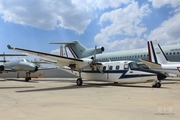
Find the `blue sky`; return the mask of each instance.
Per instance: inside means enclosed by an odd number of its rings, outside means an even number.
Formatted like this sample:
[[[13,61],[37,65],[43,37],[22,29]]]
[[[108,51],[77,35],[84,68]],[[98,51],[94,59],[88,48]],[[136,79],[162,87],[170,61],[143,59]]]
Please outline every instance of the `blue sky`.
[[[180,24],[179,20],[180,16],[180,0],[38,0],[0,0],[0,52],[13,53],[18,53],[14,51],[8,50],[6,46],[9,44],[15,47],[30,49],[49,53],[58,54],[59,45],[51,45],[50,42],[70,42],[78,39],[85,47],[90,48],[94,47],[96,45],[105,47],[105,52],[111,51],[115,51],[139,48],[146,47],[147,41],[156,39],[162,45],[178,44],[176,43],[180,41]]]

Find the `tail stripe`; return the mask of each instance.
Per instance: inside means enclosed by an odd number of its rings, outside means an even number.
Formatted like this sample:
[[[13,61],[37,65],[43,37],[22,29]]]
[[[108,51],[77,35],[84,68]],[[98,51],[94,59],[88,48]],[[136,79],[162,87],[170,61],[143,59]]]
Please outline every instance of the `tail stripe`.
[[[70,51],[74,58],[80,58],[76,55],[78,54],[75,54],[75,53],[72,49],[71,47],[68,47]]]
[[[154,47],[151,40],[150,42],[152,51],[151,51],[153,55],[154,59],[154,61],[157,65],[158,63],[157,58],[155,54],[155,53]]]
[[[148,57],[150,62],[152,62],[151,54],[150,49],[150,43],[148,42],[147,41],[148,45]]]

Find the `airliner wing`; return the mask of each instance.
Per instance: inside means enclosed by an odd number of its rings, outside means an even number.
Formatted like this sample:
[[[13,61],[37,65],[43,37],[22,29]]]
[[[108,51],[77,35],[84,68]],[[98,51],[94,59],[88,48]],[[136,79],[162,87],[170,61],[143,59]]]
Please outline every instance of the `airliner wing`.
[[[151,68],[161,68],[161,65],[159,64],[155,64],[157,63],[146,61],[148,60],[139,59],[142,63],[143,61],[143,63]]]
[[[90,60],[82,59],[77,59],[66,57],[55,55],[47,53],[46,53],[35,51],[24,49],[12,47],[9,44],[7,47],[12,50],[18,51],[34,55],[41,57],[47,58],[50,59],[57,61],[56,65],[63,66],[68,66],[73,69],[80,70],[78,69],[82,69],[90,65],[92,61],[93,60],[88,59]]]

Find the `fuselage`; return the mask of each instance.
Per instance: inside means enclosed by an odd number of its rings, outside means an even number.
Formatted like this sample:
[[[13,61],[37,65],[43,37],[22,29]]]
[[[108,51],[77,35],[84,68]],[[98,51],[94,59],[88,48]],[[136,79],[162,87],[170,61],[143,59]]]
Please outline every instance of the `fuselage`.
[[[139,67],[138,66],[135,62],[129,61],[115,61],[113,62],[102,62],[103,66],[104,67],[100,68],[101,70],[102,68],[103,72],[102,74],[96,67],[93,69],[83,69],[81,73],[81,77],[88,80],[99,81],[113,82],[124,83],[140,83],[151,82],[155,80],[157,80],[157,75],[153,73],[146,72],[138,70]],[[68,72],[77,76],[79,76],[79,72],[77,71],[72,71],[71,69],[67,70],[67,69],[65,70],[68,71]]]
[[[178,63],[174,62],[176,63],[168,62],[168,64],[161,64],[161,68],[150,68],[150,69],[164,73],[168,75],[168,73],[175,74],[178,76],[180,76],[180,63]]]
[[[100,62],[114,61],[129,60],[137,62],[140,62],[139,59],[140,58],[147,60],[148,60],[148,49],[146,48],[141,48],[143,49],[138,49],[128,50],[112,52],[106,52],[101,54],[97,54],[96,57],[97,61]],[[163,46],[162,48],[165,54],[169,61],[180,61],[180,45],[178,44],[179,45],[175,45]],[[90,58],[94,56],[89,56],[91,57],[87,57]]]
[[[5,70],[18,71],[35,71],[37,69],[35,64],[30,62],[29,60],[22,58],[21,59],[15,60],[13,60],[4,64],[4,66]]]

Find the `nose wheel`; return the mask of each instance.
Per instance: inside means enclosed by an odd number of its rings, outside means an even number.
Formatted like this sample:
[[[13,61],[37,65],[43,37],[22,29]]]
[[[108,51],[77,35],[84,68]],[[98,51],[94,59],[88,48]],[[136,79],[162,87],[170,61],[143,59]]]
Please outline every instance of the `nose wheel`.
[[[28,72],[26,73],[25,82],[29,82],[29,80],[31,80],[30,74],[32,73]]]

